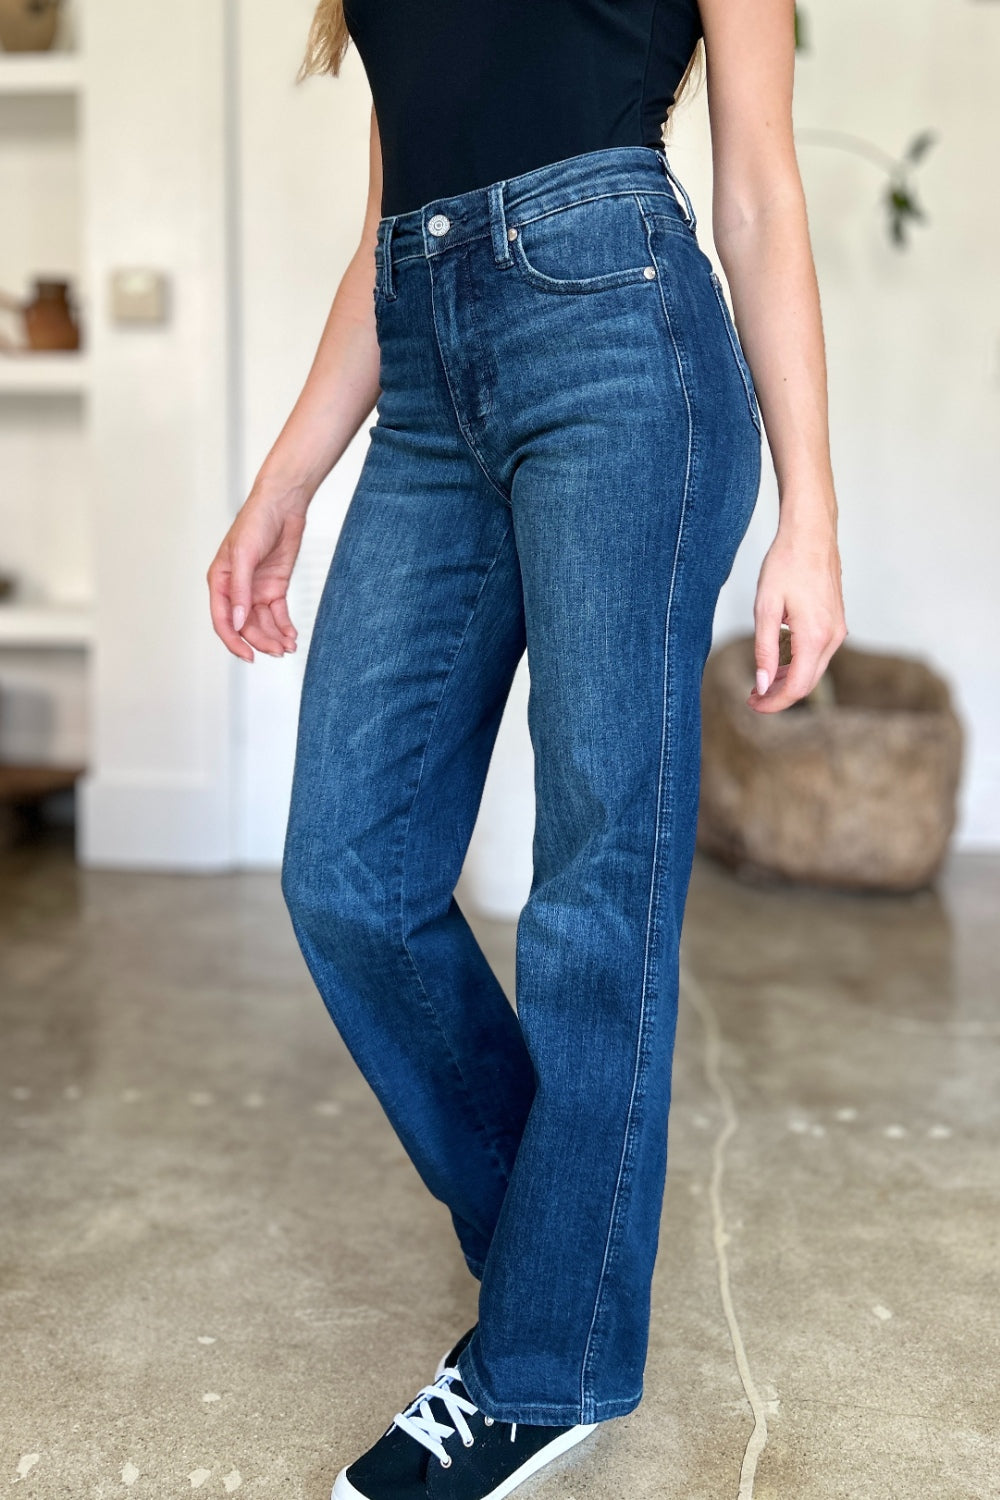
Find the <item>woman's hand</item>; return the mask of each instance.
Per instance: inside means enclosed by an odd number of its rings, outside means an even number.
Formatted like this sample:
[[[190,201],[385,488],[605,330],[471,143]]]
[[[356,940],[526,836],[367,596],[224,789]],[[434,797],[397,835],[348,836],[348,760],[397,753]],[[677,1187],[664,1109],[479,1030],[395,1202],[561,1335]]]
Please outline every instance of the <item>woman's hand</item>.
[[[779,523],[778,532],[762,563],[754,608],[757,685],[750,693],[746,703],[758,712],[777,712],[804,697],[815,687],[835,651],[847,635],[841,581],[841,565],[834,525],[823,515],[814,520]],[[789,665],[779,665],[779,636],[782,623],[789,625],[791,637],[791,660]]]
[[[254,661],[253,648],[277,657],[296,649],[297,632],[288,614],[287,590],[305,526],[306,509],[297,497],[258,482],[241,508],[207,571],[211,616],[216,633],[233,654],[248,662]]]
[[[211,616],[216,633],[233,654],[252,663],[253,648],[278,657],[296,649],[296,630],[289,617],[286,593],[303,534],[309,502],[376,404],[379,393],[380,356],[373,305],[376,236],[379,223],[382,182],[381,149],[375,112],[372,106],[369,142],[369,186],[362,237],[339,283],[304,387],[260,470],[251,491],[208,569]]]

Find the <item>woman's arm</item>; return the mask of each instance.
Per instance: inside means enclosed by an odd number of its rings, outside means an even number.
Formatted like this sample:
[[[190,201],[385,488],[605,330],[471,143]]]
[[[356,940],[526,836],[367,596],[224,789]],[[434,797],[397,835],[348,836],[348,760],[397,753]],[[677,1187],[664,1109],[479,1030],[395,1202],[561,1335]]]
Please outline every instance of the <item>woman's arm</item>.
[[[836,531],[838,511],[830,460],[825,353],[818,288],[793,137],[794,11],[792,0],[699,0],[705,36],[714,174],[713,225],[716,247],[731,288],[735,321],[754,378],[779,487],[778,532],[761,568],[754,611],[758,685],[746,701],[761,712],[782,710],[811,691],[846,634]],[[783,621],[791,628],[792,664],[779,668],[779,628]]]
[[[382,177],[380,144],[374,109],[371,116],[368,197],[360,242],[339,284],[303,389],[260,469],[250,493],[233,522],[208,571],[211,616],[217,634],[233,654],[252,662],[253,647],[277,657],[295,648],[296,631],[288,615],[287,590],[311,499],[374,407],[378,397],[379,353],[375,330],[373,297],[375,236],[380,216]]]

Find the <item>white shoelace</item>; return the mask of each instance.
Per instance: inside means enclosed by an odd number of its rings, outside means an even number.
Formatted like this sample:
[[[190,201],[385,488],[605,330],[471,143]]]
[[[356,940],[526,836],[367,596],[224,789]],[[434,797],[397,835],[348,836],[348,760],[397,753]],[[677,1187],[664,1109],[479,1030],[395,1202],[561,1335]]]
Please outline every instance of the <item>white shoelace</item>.
[[[452,1460],[443,1447],[442,1439],[449,1437],[457,1430],[465,1446],[471,1446],[475,1439],[464,1417],[479,1411],[474,1403],[460,1396],[451,1389],[451,1380],[461,1378],[457,1368],[447,1367],[433,1384],[423,1388],[404,1412],[395,1414],[394,1424],[428,1449],[444,1467],[449,1467]],[[437,1421],[431,1412],[429,1403],[432,1398],[441,1401],[453,1426]]]

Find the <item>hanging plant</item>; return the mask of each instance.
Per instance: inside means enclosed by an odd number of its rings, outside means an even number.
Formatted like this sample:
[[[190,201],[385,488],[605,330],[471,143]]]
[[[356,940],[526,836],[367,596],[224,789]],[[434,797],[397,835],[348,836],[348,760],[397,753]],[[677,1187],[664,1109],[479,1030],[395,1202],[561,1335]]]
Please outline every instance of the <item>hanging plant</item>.
[[[890,231],[893,241],[903,247],[906,243],[906,230],[911,221],[925,222],[927,216],[917,202],[910,177],[911,169],[917,166],[937,139],[931,131],[924,131],[913,139],[897,166],[896,173],[891,179],[885,195],[890,218]]]
[[[812,144],[829,145],[852,152],[873,163],[886,173],[888,181],[881,200],[886,213],[890,242],[900,249],[908,245],[908,231],[914,224],[926,222],[927,216],[918,201],[913,183],[913,173],[936,140],[934,132],[924,130],[913,138],[901,157],[894,158],[868,139],[842,131],[830,129],[804,129],[796,131],[796,140]],[[794,10],[795,52],[808,51],[807,26],[801,6],[795,5]]]
[[[868,139],[838,130],[804,128],[796,131],[796,140],[811,144],[831,146],[851,152],[879,167],[888,178],[881,200],[887,216],[890,241],[899,248],[906,248],[908,230],[913,224],[927,221],[927,216],[918,200],[912,174],[937,139],[934,133],[926,130],[914,137],[900,158],[895,158]]]
[[[809,49],[806,39],[806,22],[801,7],[797,5],[794,8],[794,34],[796,51],[804,51]]]

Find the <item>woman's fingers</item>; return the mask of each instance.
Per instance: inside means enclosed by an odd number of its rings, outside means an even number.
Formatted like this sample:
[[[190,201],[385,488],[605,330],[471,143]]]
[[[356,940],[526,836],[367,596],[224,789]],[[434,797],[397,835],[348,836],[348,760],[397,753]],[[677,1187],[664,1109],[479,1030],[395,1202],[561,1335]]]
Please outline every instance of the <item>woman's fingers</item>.
[[[233,629],[242,634],[252,608],[253,575],[259,560],[255,550],[237,542],[232,545],[230,551],[230,565],[231,569],[229,589]]]
[[[756,683],[751,695],[763,696],[774,681],[779,666],[779,639],[784,610],[783,600],[759,598],[755,611],[755,651]]]
[[[242,638],[267,655],[283,656],[289,648],[273,617],[271,606],[267,603],[260,603],[252,606],[249,617],[241,632]]]
[[[288,615],[286,594],[303,527],[298,518],[276,513],[272,507],[246,504],[229,531],[208,572],[211,615],[216,632],[232,653],[252,663],[254,650],[278,657],[295,650],[297,633]]]
[[[282,635],[290,640],[293,645],[297,638],[297,631],[290,618],[287,605],[287,599],[285,595],[281,595],[271,600],[271,612],[277,626]]]
[[[757,683],[746,700],[748,706],[765,713],[785,709],[813,692],[829,661],[847,634],[844,618],[839,556],[834,535],[827,528],[801,525],[781,527],[762,563],[754,606]],[[781,625],[786,625],[790,634],[790,658],[785,666],[780,662]]]
[[[776,712],[788,707],[807,696],[818,683],[829,661],[844,637],[838,630],[807,624],[796,626],[794,619],[790,622],[791,658],[789,664],[777,667],[773,681],[765,694],[758,694],[756,689],[752,690],[746,702],[761,711]],[[777,636],[775,636],[775,654],[777,654]]]
[[[791,629],[791,659],[774,701],[776,707],[786,707],[804,698],[814,687],[820,676],[820,663],[823,653],[823,643],[803,627],[797,632],[793,625]]]
[[[231,601],[229,587],[229,568],[218,555],[207,574],[210,597],[210,613],[215,632],[231,652],[242,660],[253,662],[253,652],[233,626]]]

